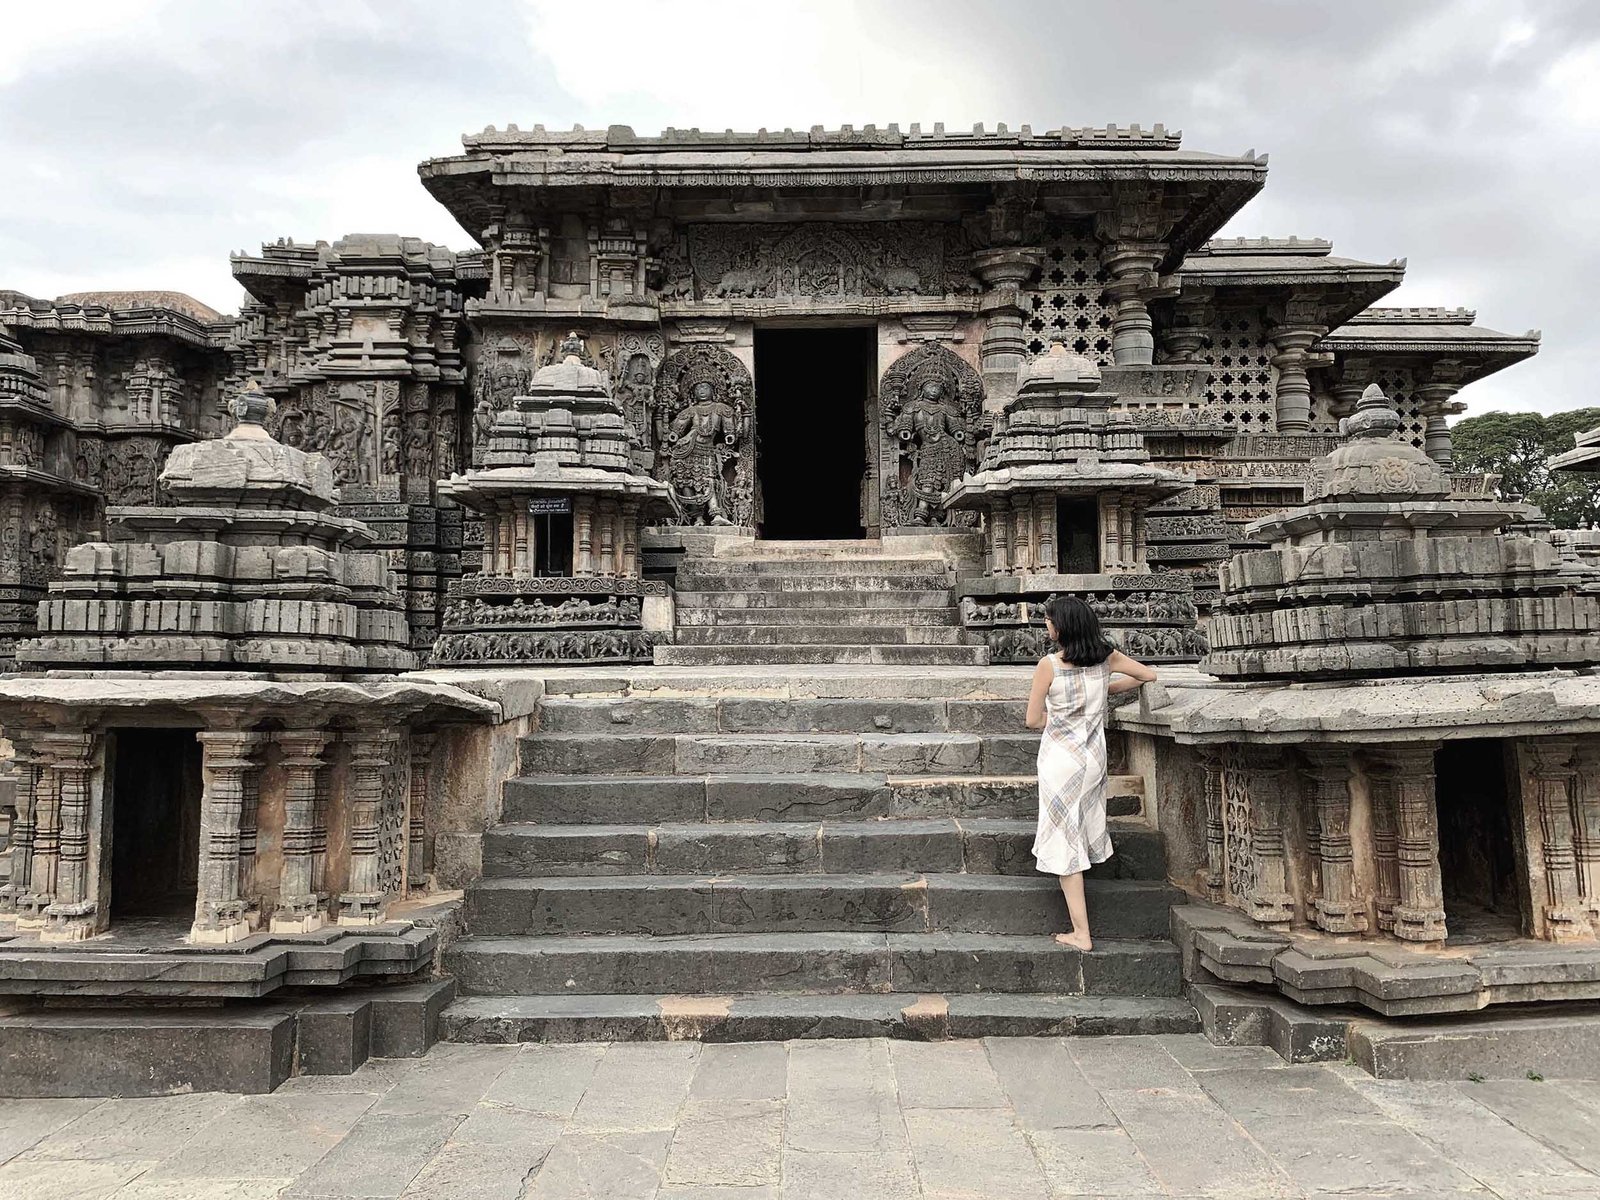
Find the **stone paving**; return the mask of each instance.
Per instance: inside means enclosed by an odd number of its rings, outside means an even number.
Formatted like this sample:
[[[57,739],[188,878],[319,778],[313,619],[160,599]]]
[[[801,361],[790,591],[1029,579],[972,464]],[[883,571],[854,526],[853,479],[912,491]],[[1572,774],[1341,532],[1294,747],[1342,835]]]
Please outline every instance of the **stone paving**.
[[[488,1200],[870,1200],[1111,1196],[1243,1197],[1263,1196],[1594,1197],[1600,1194],[1600,1082],[1529,1080],[1445,1083],[1378,1082],[1347,1065],[1287,1066],[1267,1049],[1213,1047],[1197,1035],[1063,1040],[1001,1039],[920,1043],[875,1040],[709,1045],[682,1042],[512,1046],[440,1045],[423,1060],[372,1061],[349,1077],[302,1077],[265,1096],[183,1095],[153,1099],[0,1101],[0,1200],[341,1200],[386,1197]]]

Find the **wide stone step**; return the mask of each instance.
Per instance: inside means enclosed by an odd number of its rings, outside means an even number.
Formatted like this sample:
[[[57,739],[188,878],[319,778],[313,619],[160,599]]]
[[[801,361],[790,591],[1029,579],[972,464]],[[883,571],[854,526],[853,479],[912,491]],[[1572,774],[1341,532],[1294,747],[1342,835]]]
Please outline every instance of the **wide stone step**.
[[[863,573],[894,575],[944,573],[950,568],[944,559],[932,556],[902,557],[862,555],[835,557],[736,557],[687,559],[680,567],[680,573],[698,575],[712,578],[738,574],[835,576],[840,574]]]
[[[659,645],[654,649],[654,663],[659,666],[698,666],[702,667],[811,665],[882,666],[988,666],[989,662],[987,646],[858,645],[814,646],[797,645],[732,647]]]
[[[891,1038],[916,1041],[999,1036],[1096,1036],[1191,1033],[1200,1027],[1193,1007],[1180,998],[986,993],[952,995],[893,993],[886,994],[806,995],[475,996],[461,998],[442,1015],[446,1040],[461,1043],[509,1044],[535,1042],[693,1040],[724,1043],[829,1038]]]
[[[716,825],[699,822],[651,825],[507,824],[489,830],[483,842],[483,869],[486,878],[651,874],[662,875],[836,873],[887,871],[1027,875],[1037,872],[1031,850],[1037,823],[1032,819],[915,819],[752,822]],[[1113,858],[1090,869],[1091,878],[1163,879],[1164,867],[1160,834],[1142,824],[1112,823]]]
[[[1046,994],[889,994],[867,995],[708,995],[464,997],[444,1012],[442,1026],[451,1042],[496,1044],[613,1041],[693,1040],[724,1043],[829,1038],[885,1037],[906,1040],[936,1040],[998,1036],[1094,1036],[1189,1033],[1199,1029],[1194,1009],[1184,1000],[1168,997],[1069,996]]]
[[[792,570],[793,564],[784,564],[784,570],[760,571],[748,569],[708,572],[696,567],[680,567],[674,581],[675,588],[688,592],[839,592],[862,591],[890,592],[949,591],[954,576],[942,570],[929,570],[884,572],[857,564],[847,572],[810,573]]]
[[[684,634],[693,629],[753,626],[776,628],[803,628],[808,627],[866,629],[855,641],[879,638],[871,631],[887,628],[885,621],[895,621],[895,628],[917,627],[954,628],[959,624],[959,611],[947,604],[922,608],[892,607],[865,608],[829,606],[787,607],[765,606],[723,606],[714,604],[691,607],[679,603],[675,610],[679,642],[684,645]]]
[[[637,934],[668,935],[728,932],[771,933],[841,931],[1043,934],[1065,930],[1069,924],[1057,882],[1052,877],[898,872],[888,873],[695,876],[642,875],[480,879],[466,890],[466,928],[478,935],[571,934]],[[1089,879],[1086,883],[1092,927],[1097,935],[1112,938],[1164,938],[1169,932],[1169,907],[1186,899],[1180,890],[1159,882]]]
[[[675,643],[680,646],[853,646],[868,640],[877,645],[963,645],[963,631],[955,626],[902,625],[886,626],[730,624],[679,627],[675,635]]]
[[[505,783],[502,818],[509,822],[544,822],[556,824],[622,824],[676,822],[782,821],[906,817],[977,817],[1035,819],[1038,808],[1037,780],[1033,775],[1011,776],[888,777],[883,775],[805,773],[788,775],[740,774],[689,776],[635,776],[559,775],[516,778]],[[1113,816],[1137,814],[1141,810],[1143,781],[1139,776],[1111,776],[1108,792],[1108,812]]]
[[[782,590],[702,591],[681,587],[674,589],[678,609],[727,611],[731,609],[808,609],[891,610],[896,612],[949,611],[953,604],[950,590],[943,585],[931,590],[885,589],[851,591],[832,588],[823,590],[787,588]]]
[[[538,734],[520,740],[522,769],[527,774],[633,774],[850,773],[857,772],[908,775],[1023,774],[1034,769],[1038,750],[1037,734],[900,733],[734,734]]]
[[[1029,993],[1176,996],[1181,988],[1179,951],[1171,943],[1101,939],[1088,955],[1044,937],[955,934],[886,934],[863,931],[802,934],[735,934],[671,937],[472,937],[456,942],[446,954],[446,966],[469,994],[518,995],[773,993]]]
[[[912,733],[958,732],[1020,734],[1024,729],[1026,700],[860,699],[779,699],[757,696],[701,697],[545,697],[538,709],[538,728],[543,733],[807,733],[811,732]]]

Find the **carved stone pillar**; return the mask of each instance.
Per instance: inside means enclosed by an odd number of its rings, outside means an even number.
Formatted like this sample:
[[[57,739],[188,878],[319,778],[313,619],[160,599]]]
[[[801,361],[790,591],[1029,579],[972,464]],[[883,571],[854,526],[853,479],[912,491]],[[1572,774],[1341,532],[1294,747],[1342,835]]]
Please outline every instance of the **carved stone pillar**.
[[[1284,793],[1286,772],[1281,750],[1272,746],[1245,745],[1239,748],[1239,763],[1246,775],[1250,816],[1250,845],[1254,868],[1254,885],[1245,898],[1247,912],[1254,921],[1265,925],[1286,925],[1294,919],[1295,903],[1289,890],[1283,827]]]
[[[324,923],[318,887],[323,873],[320,861],[324,853],[325,831],[318,830],[318,799],[319,775],[324,769],[324,755],[332,736],[321,730],[295,730],[278,733],[275,738],[282,752],[281,764],[285,772],[284,817],[278,903],[271,920],[272,932],[307,932],[320,928]]]
[[[1343,418],[1353,415],[1368,381],[1364,378],[1358,379],[1345,379],[1331,386],[1330,415],[1336,418]]]
[[[1220,754],[1215,749],[1205,748],[1198,751],[1204,774],[1204,804],[1206,863],[1201,875],[1201,882],[1207,899],[1215,903],[1223,902],[1225,889],[1225,840],[1223,819],[1222,774],[1222,762]]]
[[[1056,497],[1052,494],[1038,494],[1033,497],[1038,536],[1037,551],[1037,564],[1039,571],[1047,573],[1054,572],[1058,567]]]
[[[1394,815],[1395,861],[1398,895],[1392,907],[1392,933],[1399,939],[1417,942],[1443,941],[1447,933],[1440,872],[1438,820],[1435,792],[1434,755],[1438,743],[1413,743],[1369,749],[1375,806],[1380,792]]]
[[[1453,446],[1452,437],[1446,418],[1465,411],[1465,405],[1453,400],[1460,386],[1457,382],[1434,381],[1418,383],[1414,389],[1414,397],[1418,403],[1420,413],[1425,418],[1424,447],[1428,457],[1448,471],[1453,465]]]
[[[1101,571],[1110,572],[1118,570],[1120,566],[1119,538],[1120,534],[1120,507],[1118,499],[1115,495],[1102,494],[1100,500]]]
[[[1006,575],[1012,573],[1013,563],[1011,548],[1011,524],[1010,511],[1003,501],[996,502],[990,513],[990,535],[991,573],[997,575]]]
[[[1577,771],[1572,794],[1575,860],[1580,895],[1595,932],[1600,935],[1600,746],[1592,738],[1580,740],[1577,748],[1575,766]]]
[[[255,752],[264,735],[234,730],[205,730],[196,735],[201,743],[204,784],[201,803],[200,856],[196,912],[189,940],[204,943],[227,943],[248,935],[247,902],[240,889],[240,835],[242,812],[247,792],[245,775],[256,770]]]
[[[995,380],[1003,386],[1014,385],[1017,371],[1027,353],[1026,321],[1030,313],[1021,290],[1033,279],[1043,260],[1043,251],[1033,247],[1004,246],[976,252],[973,256],[973,268],[987,290],[978,307],[986,322],[980,348],[980,369],[986,381]]]
[[[1580,892],[1573,815],[1573,797],[1575,773],[1571,765],[1576,745],[1571,738],[1534,738],[1523,741],[1527,778],[1538,818],[1545,889],[1544,919],[1546,937],[1557,942],[1589,935],[1591,929],[1585,901]]]
[[[1024,494],[1014,494],[1009,497],[1012,508],[1012,557],[1016,572],[1031,572],[1036,570],[1035,549],[1032,522],[1033,511],[1029,498]]]
[[[593,498],[584,496],[574,497],[574,528],[575,546],[573,574],[577,576],[592,576],[595,572],[594,547],[595,539]]]
[[[1152,365],[1154,350],[1153,324],[1149,312],[1147,295],[1159,285],[1155,269],[1166,248],[1157,244],[1120,242],[1108,247],[1101,263],[1112,278],[1104,289],[1106,296],[1116,304],[1113,322],[1112,348],[1114,364],[1119,365]]]
[[[362,729],[347,736],[351,747],[345,793],[349,814],[349,849],[351,857],[347,891],[340,896],[339,924],[346,925],[378,924],[386,919],[387,902],[397,889],[386,884],[386,865],[403,869],[401,863],[385,864],[388,853],[403,854],[401,845],[389,846],[389,837],[398,833],[397,842],[403,840],[405,827],[403,813],[405,798],[394,794],[397,775],[392,767],[402,760],[401,732],[390,729]]]
[[[408,885],[412,890],[427,887],[429,862],[426,828],[429,770],[436,738],[435,733],[413,733],[410,738],[409,817],[407,839],[408,864],[407,869]]]
[[[1278,371],[1276,398],[1276,432],[1283,434],[1308,432],[1310,428],[1312,390],[1308,374],[1310,348],[1327,332],[1322,328],[1279,328],[1270,335],[1274,352],[1271,362]]]
[[[51,759],[50,733],[35,735],[33,746],[33,824],[26,887],[16,900],[17,928],[41,930],[45,927],[45,911],[55,900],[59,873],[61,838],[60,811],[60,775],[48,769]]]
[[[614,576],[617,572],[617,551],[615,517],[616,513],[615,500],[602,498],[596,502],[598,534],[596,538],[598,554],[597,571],[601,576]]]
[[[1349,787],[1351,777],[1350,752],[1347,748],[1328,745],[1306,745],[1302,750],[1311,765],[1308,774],[1313,784],[1318,833],[1316,851],[1320,864],[1321,884],[1312,915],[1315,925],[1330,933],[1362,933],[1368,929],[1368,910],[1365,901],[1356,896],[1353,854],[1350,830],[1351,801]]]
[[[16,916],[21,898],[27,893],[33,857],[40,767],[30,741],[19,731],[10,731],[13,748],[12,770],[15,778],[15,810],[7,852],[10,863],[8,882],[0,888],[0,917]]]
[[[56,777],[52,788],[58,800],[59,854],[53,901],[44,909],[43,940],[62,941],[85,939],[98,931],[94,887],[89,875],[91,782],[98,736],[85,730],[44,735],[37,744],[47,757],[45,769]]]

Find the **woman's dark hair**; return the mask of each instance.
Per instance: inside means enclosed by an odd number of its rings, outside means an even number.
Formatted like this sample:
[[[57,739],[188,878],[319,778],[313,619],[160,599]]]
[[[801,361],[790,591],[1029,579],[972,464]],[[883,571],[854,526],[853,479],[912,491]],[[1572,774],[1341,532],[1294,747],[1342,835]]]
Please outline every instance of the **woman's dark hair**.
[[[1087,603],[1074,596],[1057,595],[1049,598],[1045,606],[1045,613],[1055,630],[1057,643],[1063,659],[1076,666],[1082,667],[1098,665],[1106,660],[1114,649],[1102,630],[1098,617]]]

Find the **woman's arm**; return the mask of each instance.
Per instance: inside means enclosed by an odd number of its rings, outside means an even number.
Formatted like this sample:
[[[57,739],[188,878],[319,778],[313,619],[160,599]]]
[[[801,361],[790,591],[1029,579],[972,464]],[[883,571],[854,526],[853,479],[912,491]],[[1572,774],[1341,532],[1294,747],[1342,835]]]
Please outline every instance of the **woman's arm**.
[[[1157,681],[1157,673],[1153,668],[1132,659],[1119,651],[1113,651],[1107,660],[1108,669],[1117,677],[1110,680],[1107,687],[1108,694],[1114,695],[1136,689],[1146,683],[1151,683]]]
[[[1048,657],[1040,660],[1033,678],[1026,716],[1026,727],[1031,730],[1041,730],[1045,728],[1046,720],[1045,699],[1055,671]]]

